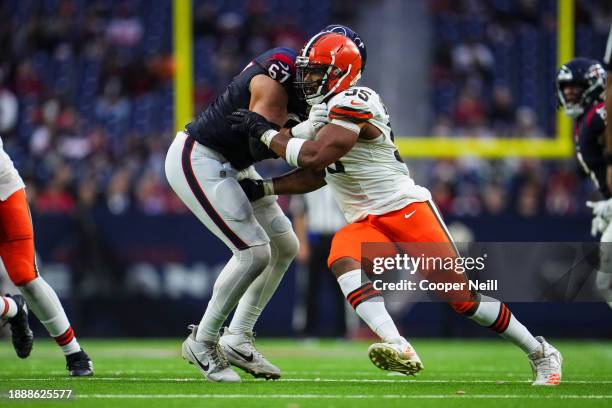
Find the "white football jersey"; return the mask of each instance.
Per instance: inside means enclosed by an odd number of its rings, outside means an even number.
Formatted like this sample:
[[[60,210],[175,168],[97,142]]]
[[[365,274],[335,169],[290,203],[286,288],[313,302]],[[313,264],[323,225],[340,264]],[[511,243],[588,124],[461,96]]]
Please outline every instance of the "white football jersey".
[[[379,215],[400,209],[413,202],[421,202],[431,199],[431,194],[427,189],[416,184],[410,176],[408,168],[400,157],[394,142],[387,111],[378,94],[368,87],[351,87],[346,91],[336,95],[327,103],[330,122],[357,129],[355,123],[369,122],[381,131],[381,136],[370,140],[360,138],[348,153],[335,163],[327,167],[325,180],[331,188],[347,222],[351,223],[366,218],[368,214]]]
[[[19,175],[7,153],[4,150],[2,140],[0,137],[0,200],[4,201],[11,195],[18,190],[25,187],[23,181]]]

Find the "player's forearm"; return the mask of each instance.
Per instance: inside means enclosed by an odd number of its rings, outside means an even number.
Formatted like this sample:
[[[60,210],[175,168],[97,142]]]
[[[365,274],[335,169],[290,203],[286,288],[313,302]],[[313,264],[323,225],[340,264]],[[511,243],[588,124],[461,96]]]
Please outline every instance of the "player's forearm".
[[[325,154],[323,146],[315,141],[305,141],[302,139],[293,139],[293,141],[301,144],[297,158],[297,163],[288,156],[287,148],[289,143],[292,139],[276,136],[272,141],[270,148],[281,157],[293,165],[297,164],[301,168],[306,168],[316,170],[322,170],[327,166],[335,161],[329,154]]]
[[[340,159],[352,146],[356,140],[356,136],[348,143],[337,143],[337,139],[334,134],[338,129],[334,129],[334,125],[325,125],[319,132],[320,137],[314,141],[292,138],[290,131],[283,129],[274,135],[269,142],[270,149],[289,163],[289,164],[318,171],[324,170],[326,167]]]
[[[298,169],[272,179],[274,194],[284,195],[289,194],[302,194],[314,191],[322,187],[326,184],[324,171],[314,171],[310,169]]]

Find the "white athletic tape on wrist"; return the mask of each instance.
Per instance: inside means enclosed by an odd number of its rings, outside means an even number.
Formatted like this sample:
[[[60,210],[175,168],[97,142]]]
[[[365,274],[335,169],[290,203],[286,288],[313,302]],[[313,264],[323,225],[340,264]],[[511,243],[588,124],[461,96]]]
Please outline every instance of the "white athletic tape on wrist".
[[[274,188],[272,179],[267,179],[263,181],[264,194],[267,196],[270,195],[274,195]]]
[[[269,147],[273,138],[279,133],[279,132],[273,129],[269,129],[261,135],[260,139],[265,145]]]
[[[297,138],[293,138],[289,140],[287,145],[285,154],[286,160],[289,164],[295,167],[299,167],[298,162],[298,156],[303,144],[307,141],[306,140]]]

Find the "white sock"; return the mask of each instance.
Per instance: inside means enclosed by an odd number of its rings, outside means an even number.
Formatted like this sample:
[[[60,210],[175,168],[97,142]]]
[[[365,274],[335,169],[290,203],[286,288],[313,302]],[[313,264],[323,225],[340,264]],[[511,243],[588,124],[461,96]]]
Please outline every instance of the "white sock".
[[[57,295],[54,291],[43,278],[39,277],[18,288],[25,298],[30,309],[36,316],[61,348],[65,355],[71,354],[80,351],[80,346],[77,341],[73,330]]]
[[[296,236],[291,229],[288,233],[270,237],[271,256],[269,264],[266,268],[248,288],[240,300],[229,326],[231,333],[238,334],[253,331],[255,324],[274,293],[298,250],[299,244]]]
[[[68,355],[73,354],[78,352],[82,349],[81,348],[76,338],[77,337],[73,337],[71,341],[67,344],[60,346],[64,355]]]
[[[261,314],[263,309],[253,305],[249,304],[249,302],[241,299],[237,307],[229,326],[229,329],[232,334],[240,334],[250,332],[252,332],[256,322]]]
[[[524,325],[521,324],[506,306],[498,300],[481,294],[480,301],[478,307],[473,315],[469,317],[480,325],[485,326],[498,333],[504,338],[510,341],[521,348],[525,353],[530,354],[535,351],[540,349],[541,345],[527,329]]]
[[[383,298],[381,293],[373,288],[372,284],[367,277],[362,276],[361,270],[357,269],[346,273],[342,275],[338,278],[338,282],[343,293],[360,318],[385,342],[401,337],[395,324],[386,309]]]
[[[0,303],[0,318],[5,320],[10,318],[15,317],[18,312],[18,308],[16,302],[11,298],[2,296]]]
[[[213,287],[213,293],[198,328],[196,335],[196,341],[216,341],[222,326],[230,312],[234,308],[249,286],[265,269],[270,259],[270,245],[261,245],[248,248],[240,251],[236,251],[219,275]]]

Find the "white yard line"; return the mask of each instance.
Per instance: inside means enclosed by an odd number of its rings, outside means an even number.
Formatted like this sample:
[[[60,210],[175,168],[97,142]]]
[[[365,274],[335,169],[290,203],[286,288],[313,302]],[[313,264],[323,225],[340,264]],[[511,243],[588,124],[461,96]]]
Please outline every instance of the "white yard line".
[[[451,399],[556,399],[612,399],[612,395],[578,395],[570,394],[548,395],[525,395],[503,394],[498,395],[476,394],[453,395],[449,394],[420,394],[370,395],[366,394],[358,395],[316,394],[274,394],[270,395],[252,394],[145,394],[78,394],[74,396],[78,399],[212,399],[210,398],[219,399]]]
[[[529,380],[462,380],[452,379],[448,380],[442,379],[410,379],[403,377],[399,377],[396,379],[344,379],[322,378],[282,378],[277,381],[272,381],[269,383],[284,382],[303,382],[336,383],[375,383],[436,384],[454,383],[459,384],[496,384],[519,383],[527,384],[532,382]],[[114,381],[119,382],[123,381],[136,382],[203,382],[205,378],[157,378],[125,377],[100,377],[74,378],[67,377],[63,378],[20,378],[0,379],[0,383],[8,381],[90,381]],[[612,384],[612,380],[562,380],[561,383],[580,384]],[[265,380],[246,379],[242,381],[249,383],[258,382],[265,382]]]

